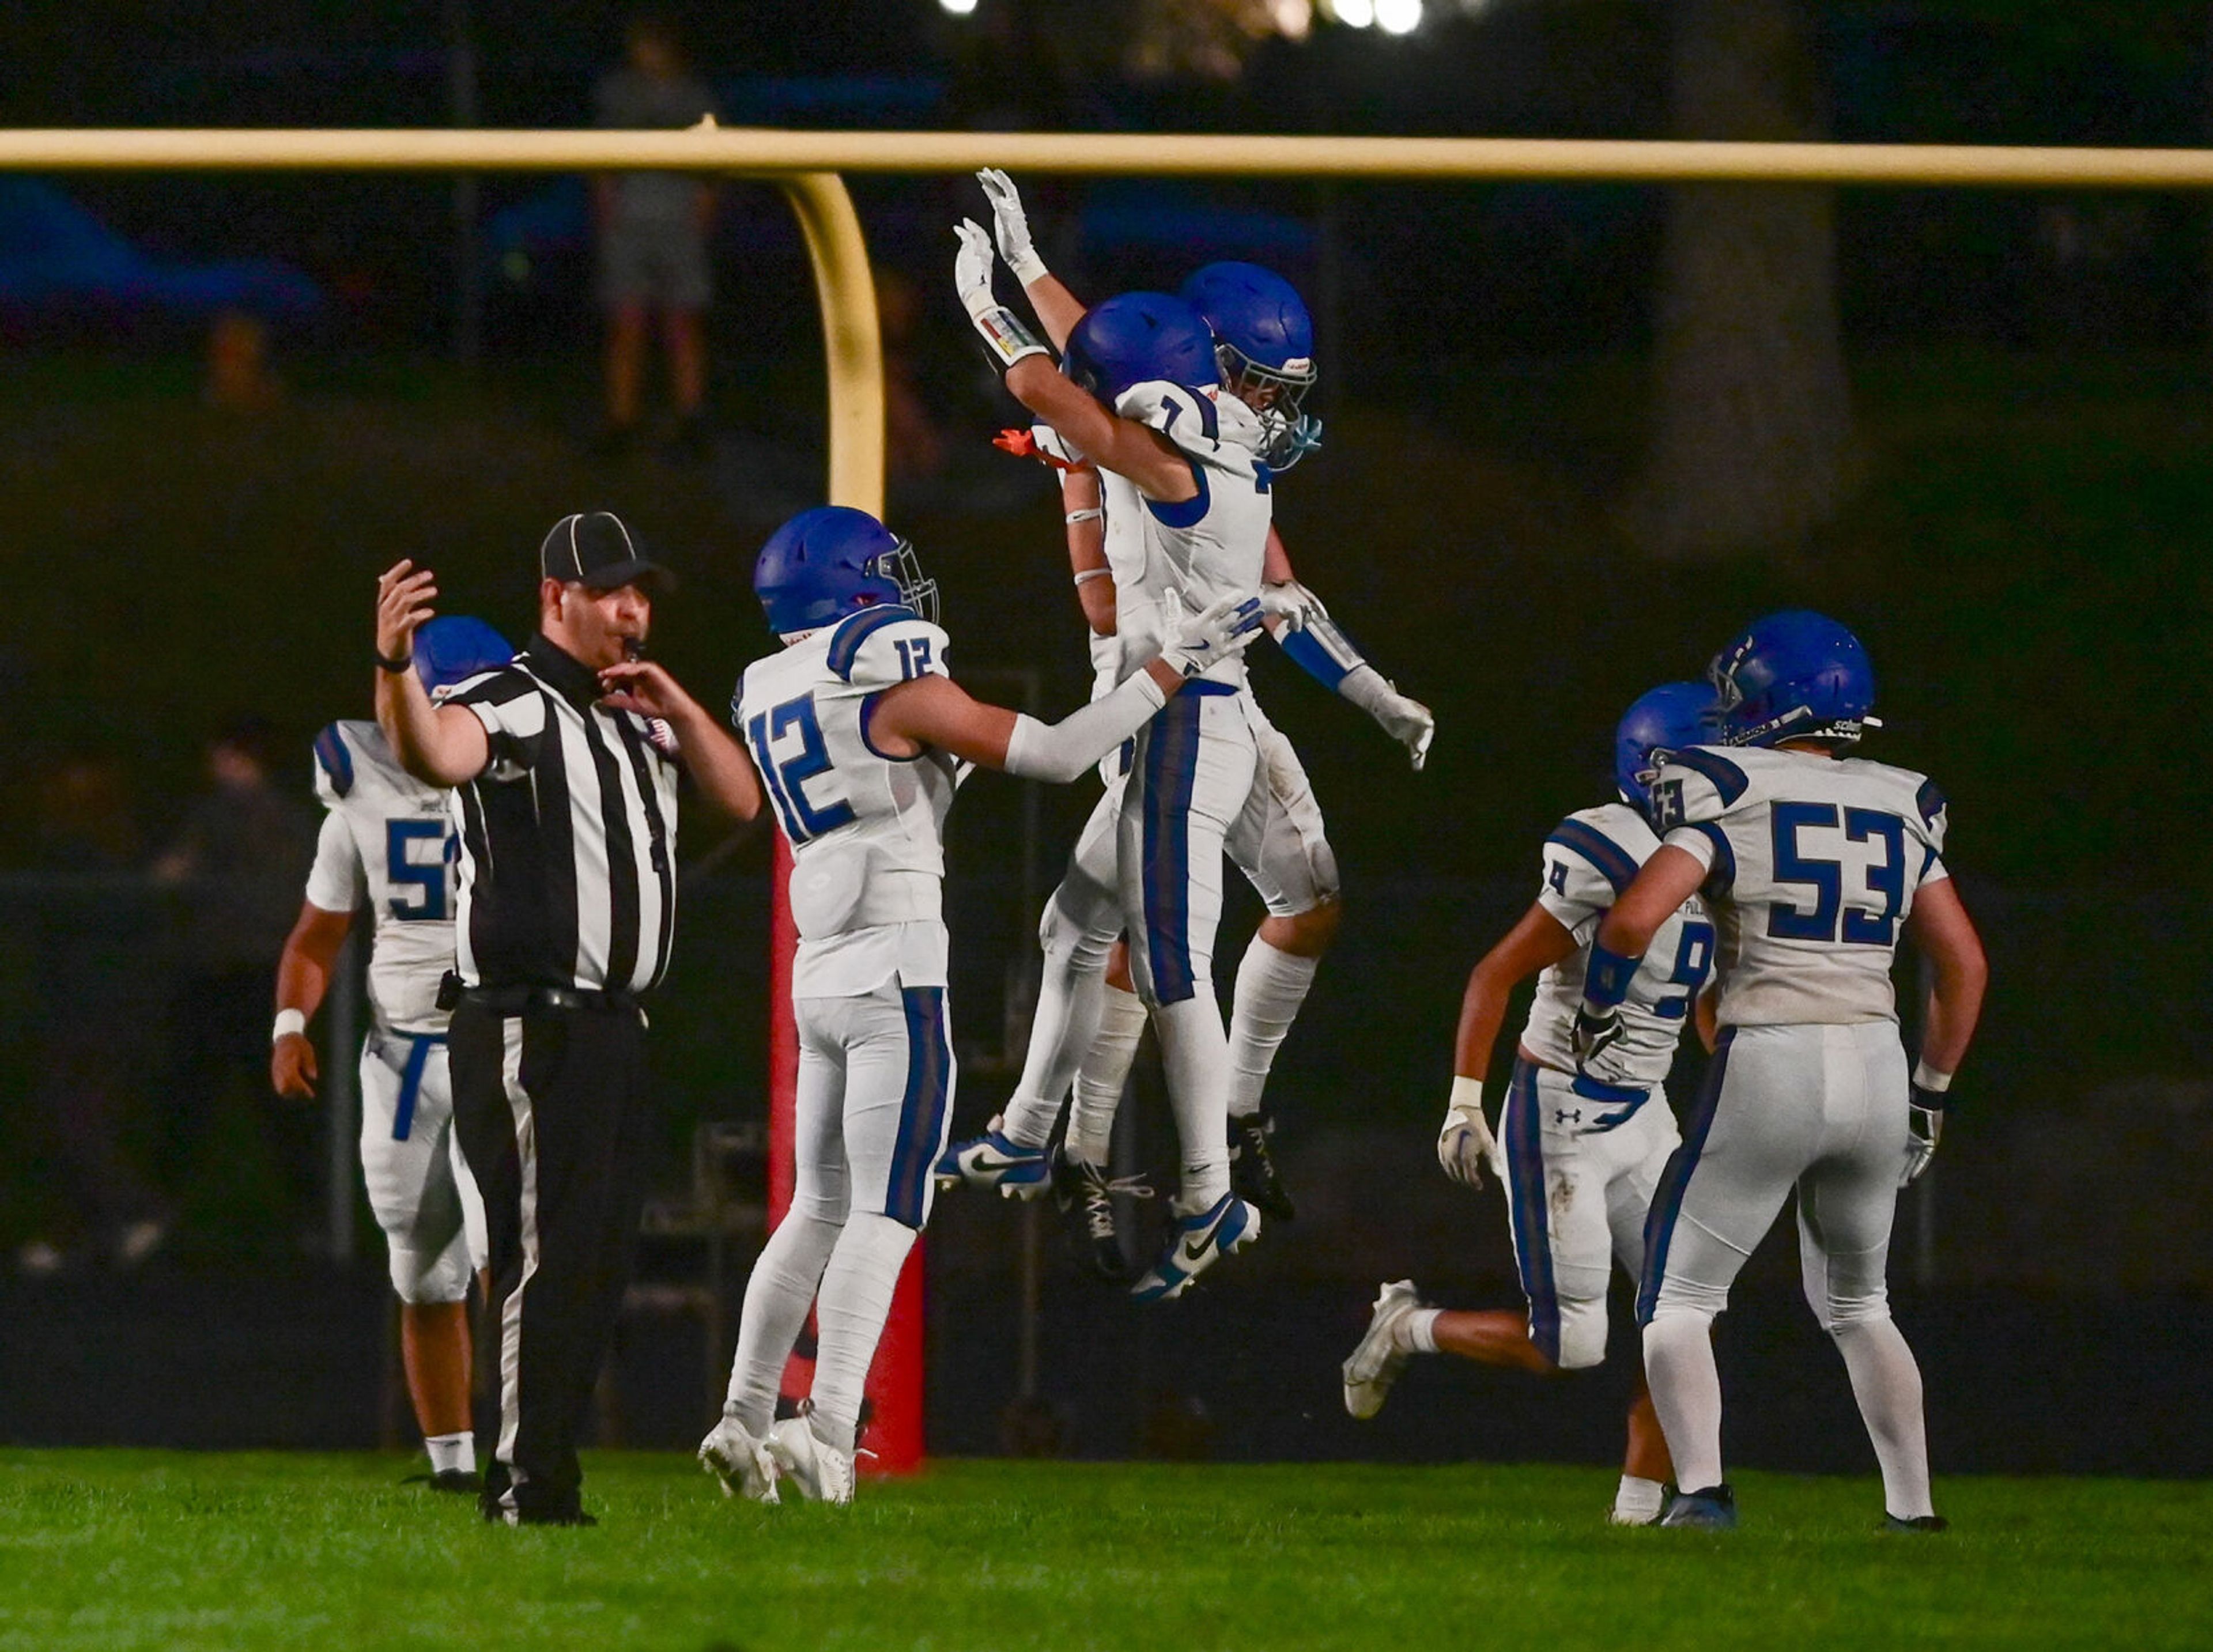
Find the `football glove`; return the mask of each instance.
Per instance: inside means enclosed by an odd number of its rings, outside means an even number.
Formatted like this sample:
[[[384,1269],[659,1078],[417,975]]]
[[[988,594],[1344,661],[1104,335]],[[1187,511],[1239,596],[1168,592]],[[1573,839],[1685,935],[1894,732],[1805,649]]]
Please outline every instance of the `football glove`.
[[[1364,663],[1348,673],[1339,686],[1339,694],[1369,714],[1387,735],[1406,748],[1414,771],[1421,771],[1435,733],[1435,717],[1427,706],[1397,692],[1395,685]]]
[[[976,174],[992,207],[994,233],[999,254],[1015,277],[1025,288],[1048,274],[1045,262],[1037,255],[1019,193],[1008,174],[1000,168],[983,168]]]
[[[1594,1012],[1587,1003],[1578,1005],[1571,1029],[1571,1044],[1580,1071],[1588,1073],[1604,1053],[1624,1038],[1625,1032],[1618,1004]]]
[[[1482,1169],[1487,1163],[1503,1183],[1506,1180],[1502,1151],[1487,1123],[1482,1106],[1482,1085],[1478,1080],[1455,1076],[1447,1114],[1436,1143],[1440,1166],[1448,1178],[1478,1192],[1483,1187]]]
[[[1898,1186],[1902,1189],[1911,1185],[1924,1173],[1934,1158],[1942,1135],[1944,1097],[1916,1086],[1910,1090],[1909,1134],[1906,1159]]]
[[[998,302],[992,290],[993,250],[991,236],[974,221],[965,219],[954,229],[960,245],[954,265],[955,290],[983,340],[991,360],[1002,373],[1028,356],[1047,354],[1046,348],[1006,307]]]
[[[1187,680],[1242,652],[1260,633],[1260,609],[1256,600],[1225,595],[1198,613],[1187,613],[1173,628],[1159,656]]]
[[[1295,579],[1262,586],[1259,595],[1263,616],[1282,619],[1286,628],[1294,632],[1301,631],[1312,621],[1328,618],[1326,609],[1316,595]]]

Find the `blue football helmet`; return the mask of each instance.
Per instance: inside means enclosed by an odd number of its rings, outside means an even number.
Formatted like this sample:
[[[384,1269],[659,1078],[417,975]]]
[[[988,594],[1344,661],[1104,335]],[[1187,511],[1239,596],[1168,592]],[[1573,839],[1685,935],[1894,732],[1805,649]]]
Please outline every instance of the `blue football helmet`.
[[[414,633],[412,646],[415,669],[427,692],[435,695],[440,691],[510,662],[515,651],[493,626],[479,619],[462,616],[440,616],[424,623]]]
[[[1212,334],[1205,320],[1184,300],[1165,294],[1139,291],[1114,296],[1089,309],[1070,332],[1063,368],[1070,379],[1111,408],[1131,386],[1155,380],[1202,389],[1222,382]]]
[[[1321,421],[1301,411],[1303,399],[1317,378],[1311,317],[1295,290],[1283,278],[1258,265],[1225,260],[1204,266],[1186,280],[1179,295],[1204,317],[1215,338],[1216,358],[1225,386],[1258,414],[1267,437],[1261,456],[1277,472],[1286,470],[1320,444]]]
[[[910,542],[893,533],[869,513],[847,507],[826,505],[804,511],[789,520],[767,540],[757,560],[753,583],[771,630],[781,636],[818,629],[875,603],[902,604],[935,624],[938,611],[937,582],[926,576]]]
[[[1715,740],[1712,716],[1716,703],[1714,690],[1706,683],[1680,681],[1661,685],[1641,696],[1625,712],[1616,728],[1614,773],[1621,800],[1649,814],[1651,783],[1677,751]]]
[[[1707,674],[1716,697],[1719,745],[1771,747],[1792,739],[1816,738],[1849,743],[1881,722],[1871,715],[1876,690],[1871,662],[1862,645],[1845,625],[1811,611],[1792,609],[1762,617],[1714,657]]]

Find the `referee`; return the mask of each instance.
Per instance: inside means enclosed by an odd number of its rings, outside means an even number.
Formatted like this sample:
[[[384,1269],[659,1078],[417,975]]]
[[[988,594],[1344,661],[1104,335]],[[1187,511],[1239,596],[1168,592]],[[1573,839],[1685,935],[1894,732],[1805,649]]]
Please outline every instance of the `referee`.
[[[482,1498],[487,1520],[584,1526],[576,1440],[626,1285],[643,1198],[649,1106],[642,1001],[667,970],[674,928],[677,779],[681,768],[716,808],[750,820],[762,802],[753,770],[734,741],[661,667],[642,660],[655,598],[671,585],[667,571],[639,554],[619,518],[603,511],[564,517],[540,547],[538,632],[511,663],[462,684],[435,706],[410,665],[414,632],[435,611],[435,575],[404,559],[380,577],[376,623],[376,716],[401,765],[424,781],[454,789],[460,846],[457,963],[449,1047],[456,1131],[486,1206],[491,1289],[487,1317],[497,1338],[499,1423]]]

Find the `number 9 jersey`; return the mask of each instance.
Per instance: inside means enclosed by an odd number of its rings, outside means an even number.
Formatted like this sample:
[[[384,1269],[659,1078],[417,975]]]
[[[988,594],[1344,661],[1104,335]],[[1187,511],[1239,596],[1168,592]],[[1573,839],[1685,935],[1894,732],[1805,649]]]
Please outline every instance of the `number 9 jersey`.
[[[326,810],[305,894],[309,903],[326,911],[352,912],[366,900],[373,909],[374,926],[368,984],[378,1026],[392,1033],[442,1033],[448,1017],[436,1004],[440,980],[454,962],[454,840],[447,795],[407,775],[393,756],[376,723],[348,719],[326,726],[314,741],[316,790]]]
[[[957,764],[932,748],[910,758],[881,753],[869,741],[869,722],[879,693],[923,674],[947,675],[948,634],[903,606],[865,607],[747,667],[733,701],[734,720],[795,856],[789,900],[800,937],[793,980],[796,998],[866,995],[894,974],[909,988],[946,984],[946,936],[942,919],[942,826],[955,792]]]
[[[1946,799],[1933,782],[1912,771],[1869,760],[1774,749],[1694,747],[1678,752],[1652,787],[1655,820],[1667,844],[1691,854],[1709,869],[1703,890],[1713,909],[1717,930],[1718,1019],[1722,1027],[1850,1023],[1897,1020],[1891,968],[1899,930],[1920,887],[1950,876],[1941,857],[1948,821]]]

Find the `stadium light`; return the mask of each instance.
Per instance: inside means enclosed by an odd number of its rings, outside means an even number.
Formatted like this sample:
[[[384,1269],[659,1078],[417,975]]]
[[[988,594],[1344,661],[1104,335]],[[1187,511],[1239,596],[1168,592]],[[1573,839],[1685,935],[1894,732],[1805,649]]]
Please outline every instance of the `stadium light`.
[[[1375,22],[1375,7],[1372,0],[1336,0],[1332,9],[1337,22],[1355,28],[1366,28]]]
[[[938,0],[944,12],[958,16],[970,15],[976,10],[979,0]]]
[[[1387,34],[1402,36],[1413,32],[1421,24],[1424,11],[1423,0],[1373,0],[1373,12],[1376,26]]]

